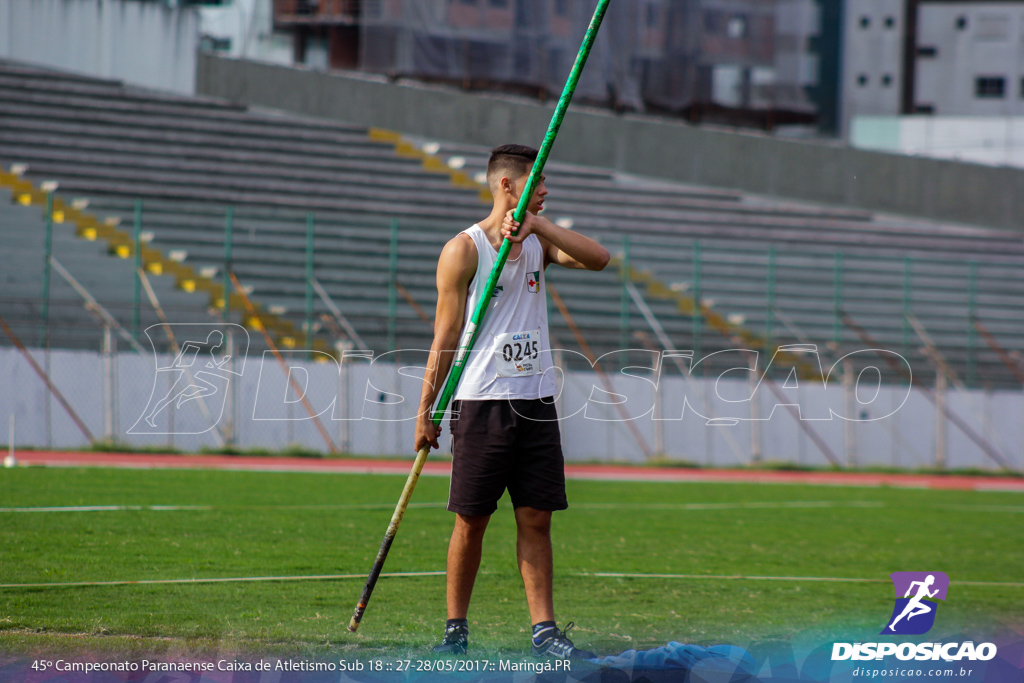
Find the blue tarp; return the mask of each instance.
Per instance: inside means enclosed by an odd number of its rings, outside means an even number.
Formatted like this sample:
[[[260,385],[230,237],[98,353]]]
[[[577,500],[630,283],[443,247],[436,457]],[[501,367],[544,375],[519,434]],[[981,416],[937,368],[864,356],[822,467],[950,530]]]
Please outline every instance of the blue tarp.
[[[729,645],[720,645],[705,647],[672,641],[663,646],[647,650],[628,650],[618,655],[599,657],[586,661],[605,667],[622,670],[628,674],[663,672],[670,675],[671,680],[684,680],[683,676],[688,674],[686,679],[695,683],[699,681],[720,681],[724,683],[739,683],[753,676],[755,661],[745,649]]]

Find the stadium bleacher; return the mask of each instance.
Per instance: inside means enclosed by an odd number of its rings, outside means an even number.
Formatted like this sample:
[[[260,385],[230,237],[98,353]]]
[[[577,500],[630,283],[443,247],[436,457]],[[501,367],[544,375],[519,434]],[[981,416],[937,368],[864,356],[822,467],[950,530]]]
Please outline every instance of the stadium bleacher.
[[[3,245],[3,266],[0,270],[0,312],[20,340],[27,346],[43,346],[49,333],[51,345],[60,348],[81,348],[98,349],[104,325],[96,314],[87,309],[85,299],[55,268],[51,267],[48,311],[42,311],[45,250],[45,217],[37,208],[23,206],[15,202],[9,189],[0,187],[0,241]],[[56,225],[52,234],[51,253],[58,263],[130,332],[135,332],[134,308],[130,306],[134,285],[132,262],[126,267],[110,267],[117,265],[104,244],[79,238],[63,225]],[[150,282],[169,320],[173,322],[193,321],[198,317],[207,315],[205,298],[176,289],[174,281],[166,278],[150,278]],[[154,310],[148,305],[139,308],[138,328],[140,337],[146,328],[160,322]],[[10,346],[11,340],[4,337],[2,344]],[[115,335],[123,350],[127,345]],[[48,319],[49,325],[43,325],[44,314]]]
[[[433,315],[435,258],[447,239],[487,213],[486,190],[478,181],[488,149],[404,137],[397,133],[146,91],[117,84],[0,61],[0,162],[14,203],[30,200],[34,207],[11,206],[3,195],[4,270],[0,312],[37,344],[42,269],[40,182],[57,181],[56,197],[65,204],[87,197],[89,215],[121,222],[94,242],[76,237],[68,222],[55,226],[55,254],[126,327],[131,321],[133,268],[129,235],[137,199],[142,201],[142,230],[147,234],[147,270],[172,276],[153,278],[162,302],[182,320],[197,322],[219,318],[227,207],[232,207],[232,268],[261,309],[260,320],[284,346],[301,345],[306,303],[306,225],[310,214],[315,222],[315,275],[373,350],[429,348],[431,329],[415,307]],[[829,350],[828,360],[868,345],[840,314],[865,329],[875,345],[907,355],[917,377],[929,383],[936,373],[905,313],[916,315],[952,368],[972,386],[1020,386],[1013,374],[972,323],[978,319],[1008,352],[1024,350],[1024,237],[1020,233],[936,223],[757,197],[557,163],[557,144],[546,171],[550,193],[545,216],[596,237],[617,257],[602,273],[548,273],[596,353],[651,343],[635,332],[649,329],[636,306],[624,295],[623,272],[628,272],[678,347],[711,351],[735,347],[738,338],[761,349],[807,340]],[[53,327],[51,345],[97,348],[102,331],[81,311],[58,316],[69,332]],[[563,348],[578,348],[565,320],[551,307],[552,334]],[[334,336],[319,322],[326,305],[314,300],[315,347],[333,349]],[[391,268],[416,307],[389,286]],[[716,313],[729,323],[725,333],[706,323]],[[252,323],[232,296],[233,320]],[[390,258],[392,223],[397,224],[397,262]],[[73,301],[76,296],[58,288],[56,277],[52,298]],[[16,178],[9,173],[13,164],[25,167]],[[143,301],[144,320],[155,318]],[[703,315],[692,315],[695,297]]]

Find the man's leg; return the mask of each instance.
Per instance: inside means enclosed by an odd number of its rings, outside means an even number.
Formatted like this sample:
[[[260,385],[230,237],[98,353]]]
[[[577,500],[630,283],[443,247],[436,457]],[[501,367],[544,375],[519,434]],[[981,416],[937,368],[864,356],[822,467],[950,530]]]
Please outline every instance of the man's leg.
[[[533,626],[532,649],[534,655],[562,658],[586,659],[594,657],[594,653],[576,648],[566,635],[571,626],[567,625],[565,631],[558,630],[554,620],[553,599],[553,565],[550,533],[551,511],[522,506],[515,509],[517,525],[517,555],[520,572],[523,579]]]
[[[466,619],[472,591],[481,559],[483,538],[490,516],[473,516],[457,514],[455,525],[448,547],[446,584],[447,588],[447,619]]]
[[[550,534],[551,512],[523,506],[515,509],[515,515],[517,526],[517,556],[519,569],[523,579],[532,623],[554,621],[553,598],[553,569],[552,550]]]

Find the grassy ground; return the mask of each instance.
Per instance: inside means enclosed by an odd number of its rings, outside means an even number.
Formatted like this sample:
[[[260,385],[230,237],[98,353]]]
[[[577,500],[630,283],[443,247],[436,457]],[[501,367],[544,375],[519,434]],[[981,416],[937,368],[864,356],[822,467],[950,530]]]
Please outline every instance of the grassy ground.
[[[1024,499],[1021,494],[782,485],[584,482],[569,482],[570,510],[555,516],[556,606],[561,621],[576,620],[576,643],[604,652],[659,645],[671,640],[704,644],[787,637],[810,630],[881,629],[894,604],[888,573],[901,570],[945,571],[951,578],[949,597],[939,613],[945,626],[968,629],[994,619],[1016,624],[1024,613],[1024,587],[962,585],[963,581],[1020,582],[1024,563]],[[18,468],[0,471],[0,506],[153,505],[212,506],[208,509],[0,513],[0,583],[55,582],[366,573],[404,481],[402,477],[207,471]],[[444,616],[444,576],[382,579],[358,635],[345,630],[363,579],[249,583],[83,587],[0,588],[0,652],[82,649],[158,653],[219,651],[307,653],[355,649],[368,653],[421,653],[438,638]],[[506,501],[492,520],[470,618],[475,650],[519,656],[525,651],[529,621],[515,564],[514,523]],[[390,572],[443,570],[452,517],[444,509],[448,479],[423,477],[385,569]],[[597,572],[868,578],[878,583],[696,579],[606,578],[582,575]]]

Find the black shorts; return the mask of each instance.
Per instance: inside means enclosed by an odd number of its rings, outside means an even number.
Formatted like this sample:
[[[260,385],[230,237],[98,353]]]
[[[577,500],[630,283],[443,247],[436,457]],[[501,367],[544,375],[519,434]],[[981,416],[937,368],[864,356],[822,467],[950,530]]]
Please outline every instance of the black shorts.
[[[551,398],[531,400],[512,399],[455,401],[452,405],[453,418],[450,422],[453,458],[452,476],[447,510],[471,516],[491,515],[497,508],[497,502],[507,488],[514,508],[525,507],[551,511],[566,509],[564,465],[557,414]]]

